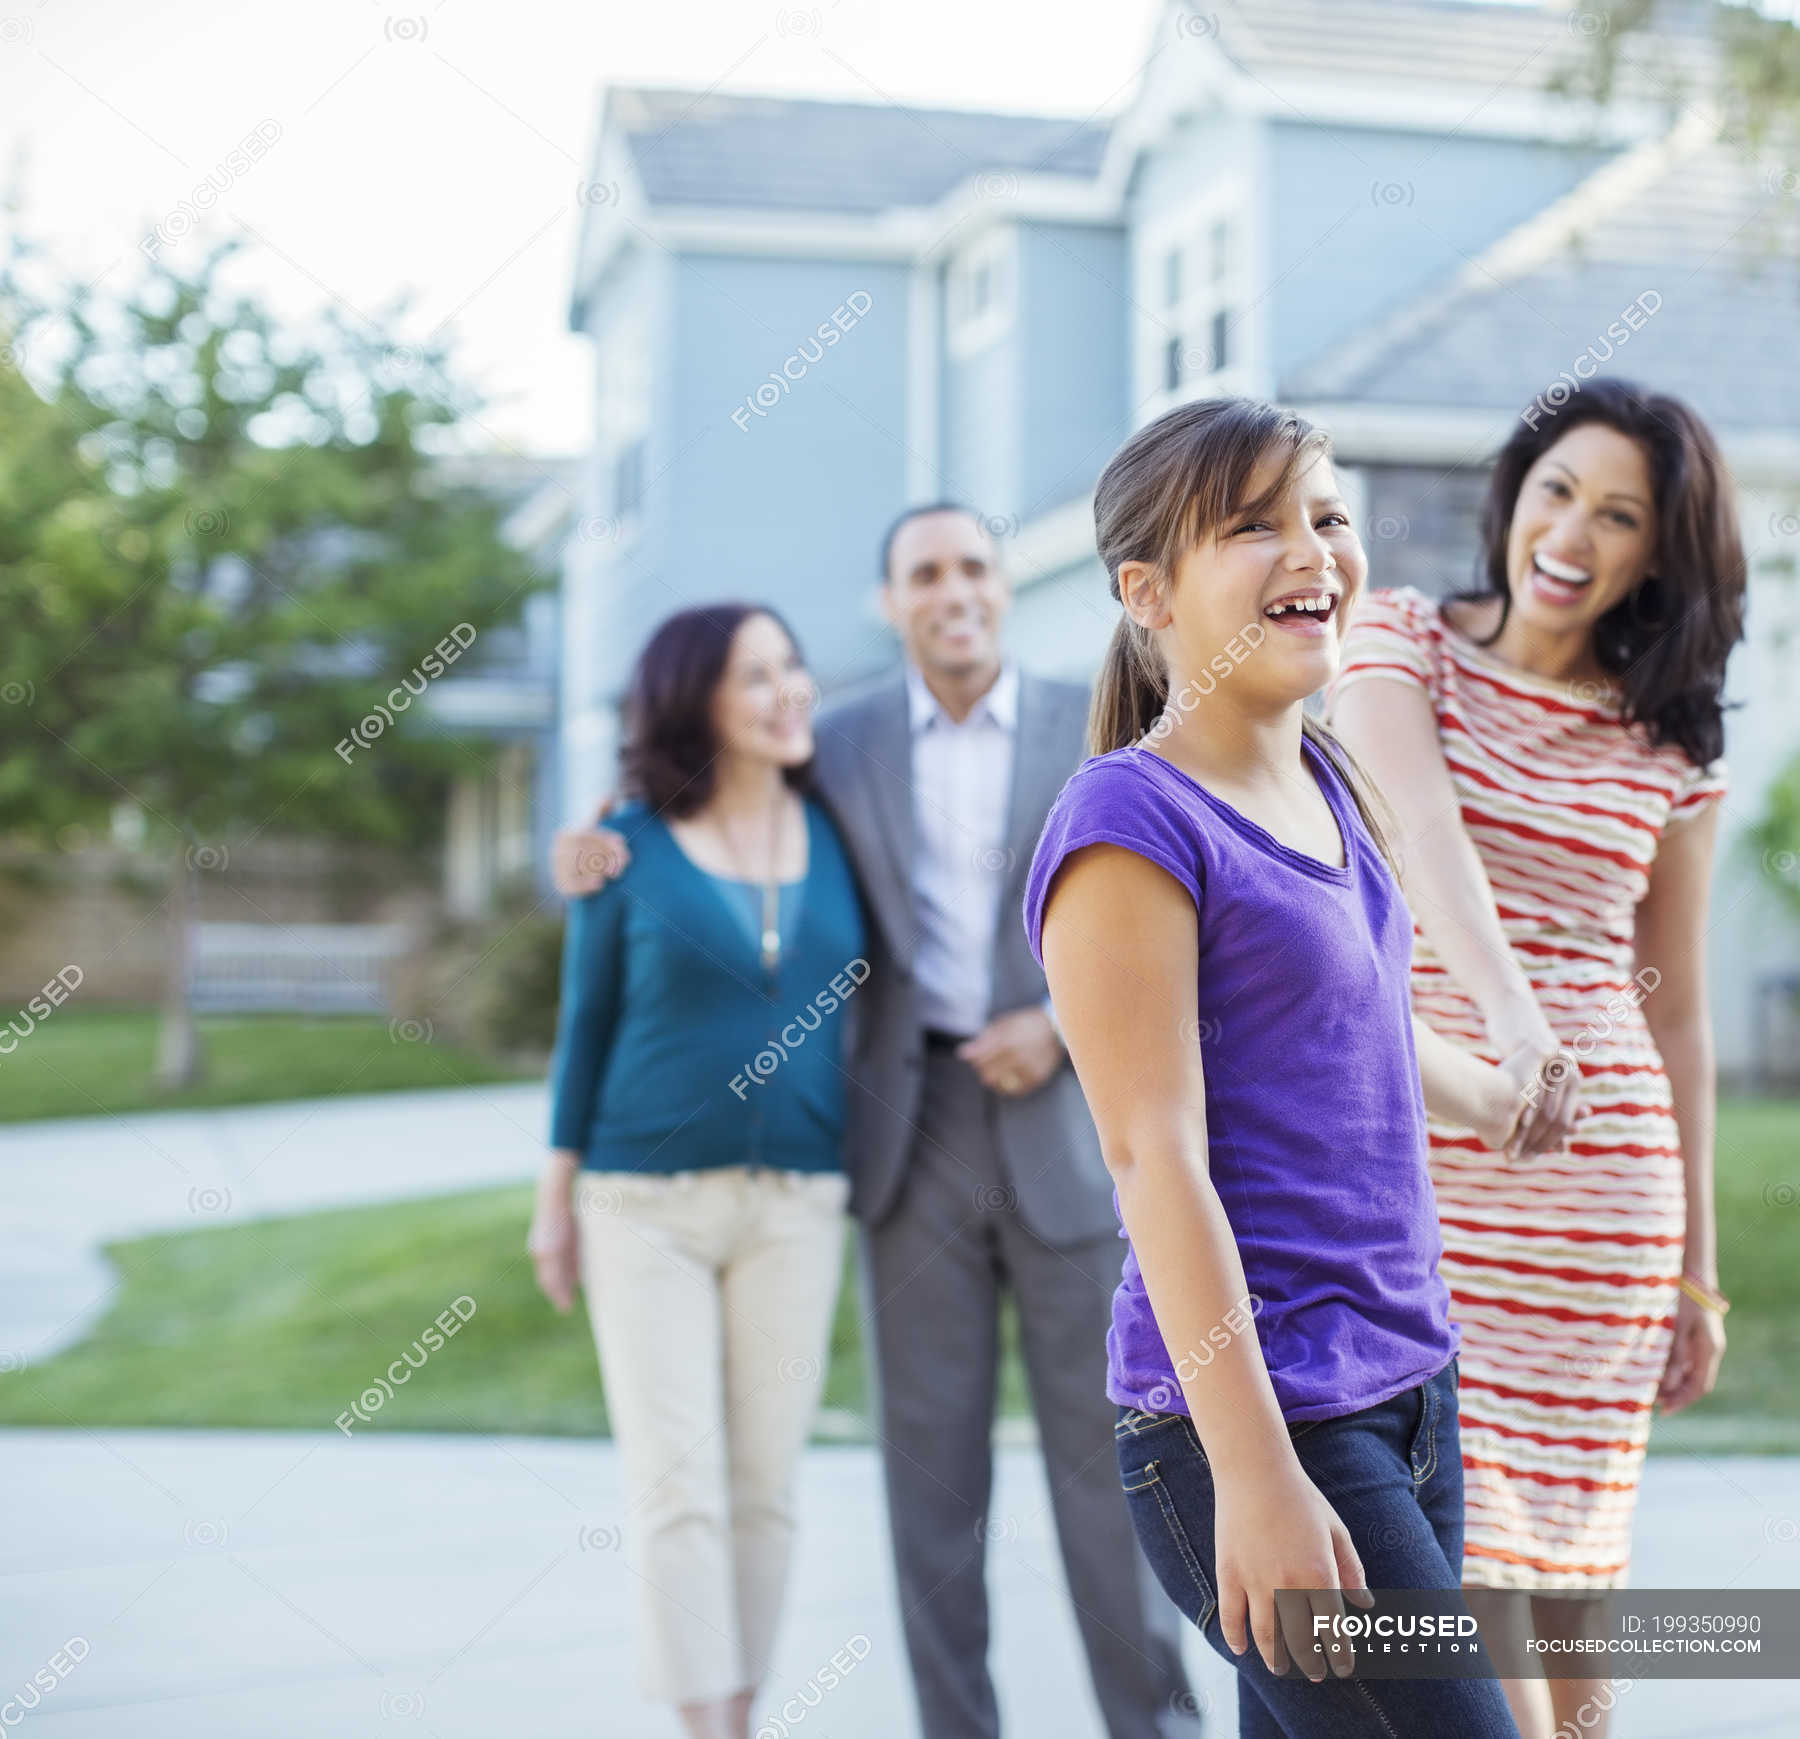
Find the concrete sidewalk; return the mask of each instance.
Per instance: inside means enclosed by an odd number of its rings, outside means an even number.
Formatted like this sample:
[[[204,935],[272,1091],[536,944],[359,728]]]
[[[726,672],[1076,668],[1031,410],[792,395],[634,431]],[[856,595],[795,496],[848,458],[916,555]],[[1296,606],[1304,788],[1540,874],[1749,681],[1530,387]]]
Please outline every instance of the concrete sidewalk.
[[[620,1478],[611,1445],[592,1441],[297,1433],[18,1431],[0,1434],[0,1488],[8,1494],[7,1572],[0,1580],[0,1698],[12,1696],[72,1638],[85,1639],[85,1657],[28,1716],[28,1732],[52,1739],[387,1739],[411,1731],[435,1739],[655,1739],[676,1733],[666,1713],[638,1701],[630,1667],[631,1578],[619,1551]],[[781,1739],[916,1739],[872,1451],[814,1448],[802,1469],[802,1536],[773,1679],[756,1715]],[[1037,1456],[1008,1449],[999,1453],[988,1573],[995,1611],[993,1659],[1007,1733],[1021,1739],[1102,1739],[1057,1561]],[[1800,1459],[1662,1458],[1647,1469],[1633,1578],[1639,1587],[1800,1585]],[[1800,1731],[1800,1682],[1641,1681],[1621,1702],[1614,1739],[1786,1739]],[[1226,1667],[1190,1632],[1190,1668],[1207,1707],[1209,1739],[1235,1736],[1235,1699]],[[855,1664],[821,1695],[814,1675],[845,1650]]]
[[[530,1179],[542,1164],[548,1128],[547,1088],[541,1082],[348,1096],[188,1111],[166,1111],[0,1125],[0,1227],[5,1227],[5,1260],[0,1263],[0,1371],[21,1360],[37,1363],[85,1336],[112,1297],[113,1273],[98,1252],[101,1242],[157,1231],[437,1194]]]

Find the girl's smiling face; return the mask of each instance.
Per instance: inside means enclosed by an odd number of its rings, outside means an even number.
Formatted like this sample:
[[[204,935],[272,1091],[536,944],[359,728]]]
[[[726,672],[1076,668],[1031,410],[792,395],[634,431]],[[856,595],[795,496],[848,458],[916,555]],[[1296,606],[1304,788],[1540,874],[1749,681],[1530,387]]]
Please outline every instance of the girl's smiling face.
[[[1121,593],[1133,618],[1156,632],[1171,672],[1170,695],[1178,704],[1183,684],[1229,681],[1256,710],[1285,708],[1324,687],[1337,672],[1345,624],[1366,579],[1367,562],[1327,456],[1321,454],[1303,465],[1285,492],[1261,512],[1237,512],[1182,553],[1171,587],[1145,562],[1120,566]],[[1246,496],[1252,502],[1277,482],[1287,455],[1273,451],[1258,462]]]

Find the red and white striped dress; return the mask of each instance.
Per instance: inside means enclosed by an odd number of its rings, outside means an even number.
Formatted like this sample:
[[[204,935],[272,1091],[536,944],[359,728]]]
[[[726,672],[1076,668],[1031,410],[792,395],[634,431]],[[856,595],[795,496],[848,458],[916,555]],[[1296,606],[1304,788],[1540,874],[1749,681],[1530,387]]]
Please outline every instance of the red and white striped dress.
[[[1466,1498],[1465,1582],[1506,1588],[1625,1586],[1632,1519],[1656,1393],[1670,1344],[1684,1240],[1685,1186],[1669,1081],[1641,1009],[1655,974],[1634,979],[1634,920],[1665,823],[1719,797],[1726,785],[1723,763],[1697,770],[1677,747],[1653,748],[1622,720],[1613,695],[1512,669],[1450,628],[1433,600],[1411,588],[1366,594],[1348,631],[1333,697],[1353,680],[1385,679],[1417,684],[1429,694],[1464,825],[1484,864],[1502,926],[1555,1034],[1579,1061],[1587,1112],[1566,1149],[1510,1164],[1468,1131],[1430,1121],[1430,1162],[1445,1243],[1442,1268],[1462,1336],[1460,1417]],[[1447,975],[1422,931],[1415,929],[1413,1007],[1433,1029],[1494,1061],[1478,1008]]]

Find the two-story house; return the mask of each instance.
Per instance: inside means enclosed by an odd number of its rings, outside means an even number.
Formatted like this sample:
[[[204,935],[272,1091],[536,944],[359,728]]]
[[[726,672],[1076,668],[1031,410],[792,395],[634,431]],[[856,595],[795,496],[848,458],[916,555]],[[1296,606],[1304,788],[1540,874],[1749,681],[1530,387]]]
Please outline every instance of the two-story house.
[[[1414,584],[1439,595],[1469,582],[1485,462],[1524,407],[1601,371],[1637,377],[1688,397],[1718,430],[1740,485],[1753,560],[1752,639],[1734,662],[1728,836],[1756,814],[1770,778],[1800,746],[1800,711],[1791,696],[1800,613],[1800,247],[1793,238],[1800,167],[1753,162],[1721,142],[1709,98],[1717,62],[1691,5],[1659,7],[1657,30],[1625,42],[1611,102],[1582,95],[1594,14],[1484,0],[1222,0],[1166,7],[1133,98],[1119,114],[1086,121],[622,87],[607,92],[589,179],[570,319],[596,342],[598,425],[563,585],[562,804],[571,815],[612,785],[620,684],[649,627],[674,607],[727,596],[768,599],[787,614],[827,690],[873,673],[894,656],[871,605],[877,536],[903,504],[947,497],[971,502],[999,534],[1018,588],[1012,644],[1033,668],[1086,677],[1096,666],[1114,615],[1092,544],[1091,489],[1099,469],[1128,431],[1183,399],[1241,392],[1292,404],[1332,430],[1379,585]],[[1712,933],[1721,1060],[1736,1072],[1755,1062],[1761,982],[1800,955],[1751,863],[1727,850]]]

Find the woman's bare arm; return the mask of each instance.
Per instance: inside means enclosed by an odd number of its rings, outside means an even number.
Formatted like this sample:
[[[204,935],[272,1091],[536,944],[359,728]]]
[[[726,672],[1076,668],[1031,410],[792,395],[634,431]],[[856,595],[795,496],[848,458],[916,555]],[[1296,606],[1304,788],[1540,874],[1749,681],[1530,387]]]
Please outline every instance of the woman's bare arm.
[[[1047,978],[1068,1049],[1091,1111],[1150,1301],[1216,1483],[1220,1623],[1229,1644],[1242,1653],[1248,1625],[1270,1670],[1280,1672],[1287,1651],[1315,1679],[1325,1668],[1304,1628],[1276,1618],[1274,1589],[1362,1588],[1362,1570],[1343,1524],[1306,1476],[1294,1451],[1253,1326],[1234,1334],[1220,1351],[1216,1330],[1255,1314],[1235,1237],[1209,1175],[1202,1062],[1197,1030],[1197,918],[1191,895],[1167,872],[1123,847],[1101,843],[1070,854],[1046,901],[1042,946]]]
[[[1683,1268],[1711,1287],[1718,1288],[1714,1176],[1716,1077],[1714,1045],[1706,994],[1706,937],[1720,804],[1713,802],[1691,819],[1666,826],[1645,894],[1636,912],[1635,951],[1640,983],[1648,986],[1643,1010],[1669,1079],[1683,1162],[1687,1210]],[[1717,1318],[1703,1322],[1685,1299],[1678,1311],[1677,1338],[1660,1398],[1666,1414],[1703,1397],[1713,1386],[1725,1339]],[[1695,1333],[1684,1332],[1683,1322],[1693,1316]]]
[[[1539,1065],[1557,1056],[1558,1043],[1503,932],[1483,863],[1465,827],[1428,695],[1413,684],[1371,677],[1346,686],[1333,698],[1332,727],[1379,789],[1401,827],[1395,842],[1408,904],[1449,973],[1477,1004],[1497,1053],[1507,1057],[1527,1046]],[[1573,1126],[1578,1090],[1578,1075],[1572,1070],[1540,1084],[1519,1130],[1518,1150],[1530,1153],[1563,1145]]]

